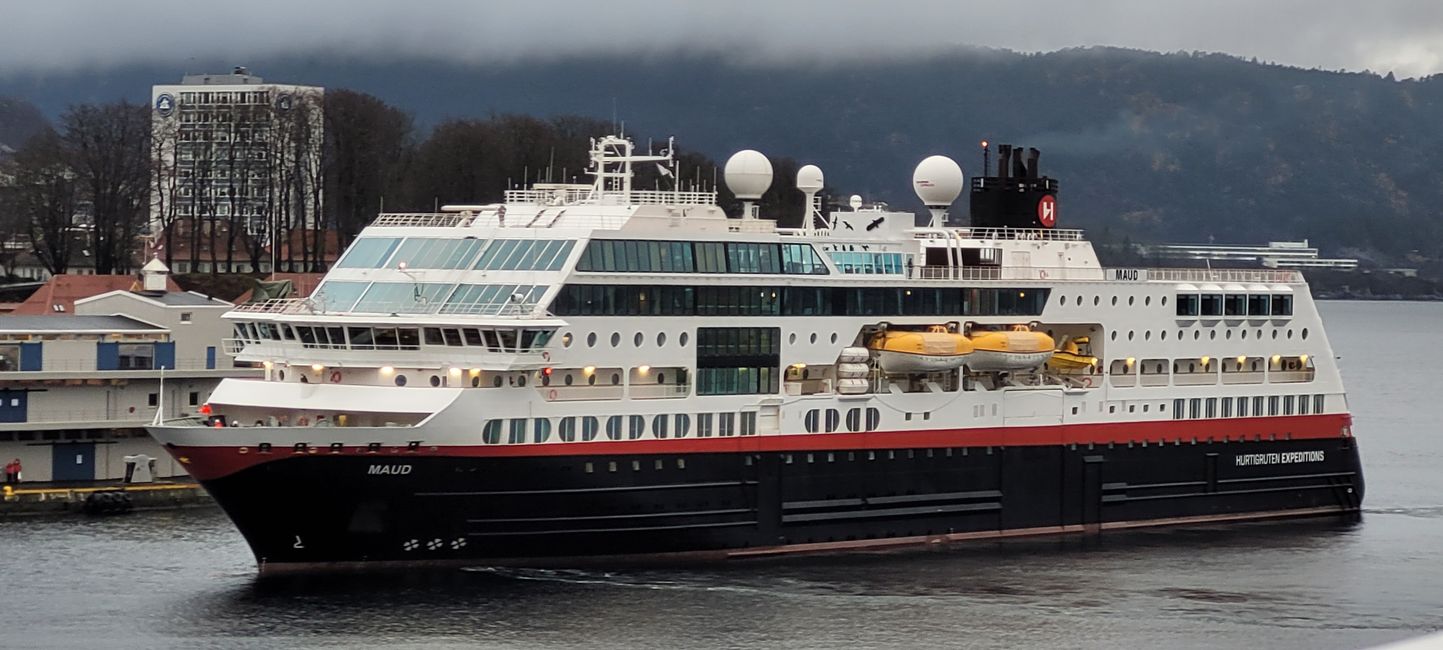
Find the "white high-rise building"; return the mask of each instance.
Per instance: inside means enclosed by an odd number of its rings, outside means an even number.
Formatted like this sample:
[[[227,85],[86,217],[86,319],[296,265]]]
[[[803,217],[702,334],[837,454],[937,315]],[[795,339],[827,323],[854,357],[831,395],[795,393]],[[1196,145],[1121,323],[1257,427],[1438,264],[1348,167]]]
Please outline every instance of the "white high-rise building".
[[[152,109],[153,136],[151,233],[158,235],[173,224],[201,228],[224,227],[243,228],[248,235],[269,243],[278,231],[312,226],[322,208],[321,154],[323,141],[322,87],[269,83],[240,66],[231,73],[185,75],[180,84],[152,86]]]

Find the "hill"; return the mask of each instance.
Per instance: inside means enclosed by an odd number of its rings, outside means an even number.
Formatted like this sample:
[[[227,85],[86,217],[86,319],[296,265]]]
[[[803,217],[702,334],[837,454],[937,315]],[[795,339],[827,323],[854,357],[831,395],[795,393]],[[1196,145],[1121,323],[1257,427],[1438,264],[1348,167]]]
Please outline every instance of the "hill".
[[[1037,54],[968,49],[928,58],[841,65],[737,65],[698,55],[569,59],[490,65],[463,65],[421,61],[337,61],[314,57],[245,62],[269,80],[310,83],[366,91],[414,113],[420,126],[486,113],[577,114],[610,120],[614,108],[631,133],[662,138],[668,135],[719,160],[744,146],[821,165],[835,190],[920,209],[908,188],[913,164],[930,153],[945,153],[959,160],[970,175],[981,167],[976,143],[981,139],[1040,147],[1044,172],[1061,179],[1062,224],[1088,228],[1103,239],[1241,242],[1309,238],[1331,255],[1354,255],[1386,265],[1417,266],[1443,257],[1443,129],[1443,76],[1417,80],[1260,64],[1225,55],[1088,48]],[[0,76],[0,95],[25,97],[52,115],[69,103],[123,97],[145,102],[151,83],[178,79],[181,70],[150,66],[37,77]]]

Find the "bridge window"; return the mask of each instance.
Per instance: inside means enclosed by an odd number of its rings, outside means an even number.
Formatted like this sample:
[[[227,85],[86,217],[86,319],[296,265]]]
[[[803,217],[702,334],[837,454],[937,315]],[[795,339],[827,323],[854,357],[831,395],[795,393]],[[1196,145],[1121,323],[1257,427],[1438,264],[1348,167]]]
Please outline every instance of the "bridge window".
[[[395,251],[390,266],[398,267],[404,263],[408,269],[461,269],[467,266],[484,244],[482,240],[471,238],[456,239],[452,238],[407,238]]]
[[[392,255],[401,242],[401,238],[364,237],[356,240],[336,264],[336,268],[381,268]]]

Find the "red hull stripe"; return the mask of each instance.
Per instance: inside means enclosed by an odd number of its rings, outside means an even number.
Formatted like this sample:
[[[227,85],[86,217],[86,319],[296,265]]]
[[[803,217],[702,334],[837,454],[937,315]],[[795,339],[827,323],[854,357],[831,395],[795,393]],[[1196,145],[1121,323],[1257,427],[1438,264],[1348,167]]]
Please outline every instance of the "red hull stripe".
[[[303,452],[293,451],[294,440],[274,440],[272,452],[261,454],[257,449],[228,446],[172,447],[169,451],[200,481],[220,477],[260,463],[306,455],[489,457],[523,457],[601,455],[640,455],[712,453],[836,451],[917,448],[1133,444],[1170,444],[1198,442],[1243,442],[1281,440],[1327,439],[1347,437],[1352,418],[1346,414],[1198,420],[1175,420],[1041,426],[819,434],[798,434],[622,441],[608,441],[507,445],[464,445],[428,446],[424,439],[415,452],[395,445],[374,453],[366,450],[367,441],[320,439],[316,435],[346,436],[345,428],[304,430],[310,446]],[[340,452],[332,452],[327,446],[334,441],[346,443]]]

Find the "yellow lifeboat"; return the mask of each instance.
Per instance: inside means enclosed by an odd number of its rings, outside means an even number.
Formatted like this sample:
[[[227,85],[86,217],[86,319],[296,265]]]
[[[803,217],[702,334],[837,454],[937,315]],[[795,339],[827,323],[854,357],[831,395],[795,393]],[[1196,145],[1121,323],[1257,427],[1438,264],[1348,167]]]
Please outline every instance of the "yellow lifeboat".
[[[951,370],[961,367],[973,351],[973,344],[962,334],[950,332],[943,326],[930,326],[928,331],[887,330],[876,334],[868,342],[868,347],[877,353],[879,364],[884,371],[891,373],[921,373]]]
[[[971,338],[974,350],[967,360],[968,367],[974,371],[1011,371],[1032,369],[1043,365],[1054,355],[1055,341],[1045,333],[1032,331],[1025,326],[1015,326],[1009,331],[973,332]]]
[[[1098,365],[1096,357],[1085,353],[1083,347],[1089,345],[1090,341],[1088,337],[1078,337],[1074,339],[1067,339],[1060,348],[1055,351],[1053,355],[1047,362],[1048,369],[1063,374],[1075,374],[1084,373]]]

